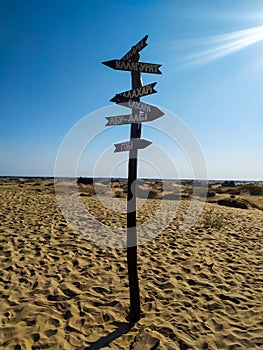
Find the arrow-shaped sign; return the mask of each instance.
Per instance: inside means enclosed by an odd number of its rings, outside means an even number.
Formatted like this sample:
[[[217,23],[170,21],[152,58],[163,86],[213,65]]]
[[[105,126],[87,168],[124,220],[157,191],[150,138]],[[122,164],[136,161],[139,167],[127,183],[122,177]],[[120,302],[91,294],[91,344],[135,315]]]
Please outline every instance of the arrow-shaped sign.
[[[150,84],[149,84],[135,89],[123,92],[115,95],[110,101],[110,102],[114,102],[118,103],[127,102],[130,100],[131,100],[144,96],[158,92],[154,89],[154,87],[157,83],[155,82]]]
[[[155,113],[156,114],[148,112],[142,113],[139,112],[134,114],[122,115],[117,116],[107,117],[106,118],[108,122],[104,125],[107,126],[111,126],[127,124],[149,122],[155,120],[165,114],[156,108],[160,113],[159,114]]]
[[[105,65],[116,70],[131,71],[135,71],[147,73],[158,74],[162,74],[162,72],[158,69],[163,65],[159,64],[156,64],[140,62],[135,62],[120,60],[115,60],[117,59],[103,62],[101,62]]]
[[[150,115],[151,120],[154,120],[164,115],[164,113],[158,108],[149,104],[143,102],[137,101],[131,101],[130,99],[130,101],[122,103],[117,103],[120,105],[128,108],[132,108],[134,110],[143,112],[149,114],[147,115],[151,114]]]
[[[147,46],[146,40],[148,39],[148,35],[147,34],[144,38],[139,41],[136,45],[132,46],[132,47],[122,58],[123,61],[127,61],[131,59],[134,55],[140,51],[145,47]]]
[[[107,117],[105,118],[109,121],[104,125],[106,126],[110,126],[126,124],[135,123],[140,123],[146,121],[148,121],[146,116],[144,114],[140,113],[136,113],[136,114],[121,115],[117,116]]]
[[[133,150],[138,149],[143,149],[153,143],[149,141],[144,139],[131,139],[133,140],[117,144],[114,144],[115,148],[114,152],[120,152]]]

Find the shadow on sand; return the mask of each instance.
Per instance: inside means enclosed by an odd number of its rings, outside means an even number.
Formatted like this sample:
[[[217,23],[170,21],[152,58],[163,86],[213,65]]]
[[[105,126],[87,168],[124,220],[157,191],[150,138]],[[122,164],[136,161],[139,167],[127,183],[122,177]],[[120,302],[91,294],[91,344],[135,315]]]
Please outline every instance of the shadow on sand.
[[[95,350],[100,349],[107,346],[114,340],[120,337],[124,334],[128,333],[130,329],[134,326],[135,323],[133,322],[127,322],[117,323],[116,321],[116,325],[118,325],[118,328],[114,331],[106,336],[102,337],[95,342],[94,342],[83,350]]]

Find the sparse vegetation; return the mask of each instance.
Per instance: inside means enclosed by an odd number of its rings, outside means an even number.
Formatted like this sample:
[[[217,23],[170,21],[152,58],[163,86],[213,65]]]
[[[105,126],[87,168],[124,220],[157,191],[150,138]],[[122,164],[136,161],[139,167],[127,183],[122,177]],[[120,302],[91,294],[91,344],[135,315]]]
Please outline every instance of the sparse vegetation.
[[[262,186],[257,185],[253,184],[246,185],[244,189],[248,191],[250,195],[254,196],[258,196],[263,195],[263,190]]]
[[[214,191],[210,191],[210,189],[207,193],[207,197],[215,197],[216,196],[216,192]]]
[[[222,214],[220,214],[213,208],[209,208],[211,209],[206,210],[203,215],[203,224],[204,228],[208,229],[212,228],[219,229],[223,227],[225,223],[225,220]]]
[[[263,210],[263,182],[243,182],[241,181],[234,184],[230,183],[227,187],[226,184],[221,182],[212,182],[208,184],[208,192],[205,194],[207,202],[224,206],[245,209],[258,208],[256,209]],[[191,199],[193,195],[200,198],[204,197],[204,190],[203,192],[201,186],[199,192],[197,187],[192,187],[195,186],[200,185],[200,183],[191,181],[182,181],[178,184],[175,180],[167,181],[147,180],[137,179],[137,197],[144,199],[185,200]],[[81,192],[90,195],[88,196],[96,195],[97,188],[99,185],[100,193],[101,194],[108,189],[105,186],[108,180],[102,179],[96,179],[97,186],[95,191],[93,180],[89,178],[79,178],[77,181],[80,194]],[[111,187],[115,197],[124,199],[127,198],[127,179],[111,179]],[[19,185],[28,180],[22,179],[22,180],[16,179],[16,181],[20,181]],[[1,182],[4,183],[4,178]]]
[[[124,198],[125,197],[125,193],[121,190],[118,190],[114,192],[114,196],[117,198]]]
[[[226,198],[218,200],[218,204],[224,206],[237,208],[244,209],[248,209],[249,207],[248,202],[242,199],[238,199],[229,197],[230,198]]]

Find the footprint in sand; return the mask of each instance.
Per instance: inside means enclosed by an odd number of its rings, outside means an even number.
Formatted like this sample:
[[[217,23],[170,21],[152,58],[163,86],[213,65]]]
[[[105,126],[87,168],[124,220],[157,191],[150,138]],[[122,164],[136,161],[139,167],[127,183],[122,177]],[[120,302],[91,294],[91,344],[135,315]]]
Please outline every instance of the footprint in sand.
[[[60,327],[60,321],[58,319],[54,318],[50,318],[48,321],[49,324],[52,325],[57,328]]]
[[[57,333],[57,329],[51,329],[47,330],[44,332],[47,337],[50,337],[56,334]]]
[[[40,337],[39,333],[33,333],[32,336],[33,341],[35,342],[39,341]]]

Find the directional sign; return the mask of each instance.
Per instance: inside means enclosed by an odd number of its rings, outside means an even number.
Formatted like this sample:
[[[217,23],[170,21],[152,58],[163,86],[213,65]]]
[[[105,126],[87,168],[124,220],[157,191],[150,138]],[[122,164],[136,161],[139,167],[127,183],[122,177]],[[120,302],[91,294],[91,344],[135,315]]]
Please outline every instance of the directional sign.
[[[110,102],[114,102],[118,103],[127,102],[130,100],[131,100],[144,96],[158,92],[154,89],[154,87],[157,83],[155,82],[144,86],[135,88],[135,89],[123,92],[115,95],[110,101]]]
[[[150,115],[151,120],[154,120],[164,115],[164,113],[158,108],[149,104],[143,103],[145,102],[135,101],[131,101],[130,99],[130,101],[122,103],[118,103],[121,105],[128,108],[132,108],[134,110],[143,112],[149,114],[147,115],[151,114]]]
[[[110,126],[135,123],[140,123],[146,121],[147,121],[147,116],[144,115],[146,114],[141,113],[137,113],[135,114],[124,115],[108,117],[105,118],[109,121],[104,125],[106,126]]]
[[[149,122],[155,120],[165,114],[156,108],[160,113],[159,115],[150,112],[142,113],[139,112],[134,114],[124,115],[114,116],[110,117],[106,117],[106,118],[108,122],[104,125],[107,126],[111,126],[127,124],[138,123]]]
[[[101,62],[105,65],[116,70],[131,71],[135,71],[147,73],[158,74],[162,74],[162,72],[158,69],[163,65],[159,64],[156,64],[140,62],[135,62],[120,60],[115,60],[117,59],[103,62]]]
[[[145,47],[147,46],[146,40],[148,39],[148,35],[147,34],[144,38],[139,41],[136,45],[132,46],[131,50],[128,51],[122,58],[122,60],[127,61],[131,59],[134,55],[140,51]]]
[[[143,149],[153,143],[149,141],[144,139],[131,139],[133,140],[117,144],[114,144],[115,148],[114,153],[119,152],[128,151],[136,149]]]

